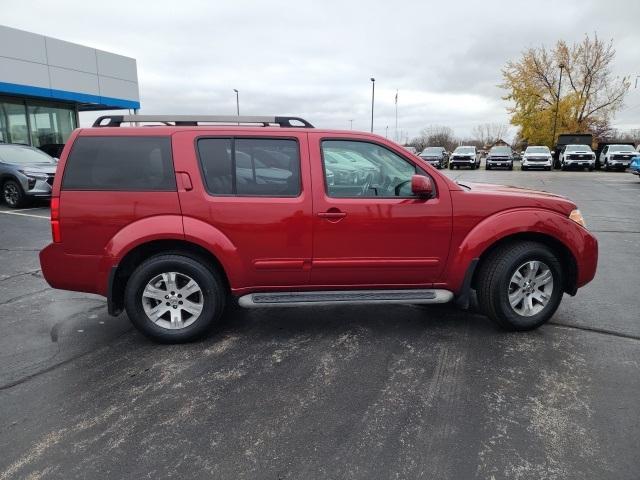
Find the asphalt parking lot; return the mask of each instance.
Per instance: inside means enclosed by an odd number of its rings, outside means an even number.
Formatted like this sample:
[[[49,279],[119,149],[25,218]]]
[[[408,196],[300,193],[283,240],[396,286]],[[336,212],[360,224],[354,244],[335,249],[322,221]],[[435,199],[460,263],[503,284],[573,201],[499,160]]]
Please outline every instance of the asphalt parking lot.
[[[49,289],[40,274],[37,253],[50,239],[47,206],[14,212],[0,206],[0,454],[0,480],[19,478],[254,478],[277,479],[326,478],[637,479],[640,468],[640,331],[638,289],[640,265],[640,181],[628,173],[454,170],[445,173],[459,179],[516,185],[566,194],[578,204],[600,243],[599,271],[594,281],[574,297],[566,296],[552,323],[530,333],[504,333],[482,316],[450,307],[386,306],[236,311],[204,341],[186,345],[166,346],[153,344],[131,328],[125,315],[109,318],[103,298]]]

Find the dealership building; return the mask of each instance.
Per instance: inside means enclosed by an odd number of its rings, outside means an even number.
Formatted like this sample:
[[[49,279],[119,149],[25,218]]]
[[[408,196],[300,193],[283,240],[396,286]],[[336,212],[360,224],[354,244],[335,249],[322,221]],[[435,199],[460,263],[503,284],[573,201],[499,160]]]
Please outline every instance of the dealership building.
[[[0,142],[26,144],[41,148],[49,153],[55,153],[79,124],[78,112],[85,111],[125,109],[136,110],[140,108],[136,60],[131,58],[60,40],[0,25]]]

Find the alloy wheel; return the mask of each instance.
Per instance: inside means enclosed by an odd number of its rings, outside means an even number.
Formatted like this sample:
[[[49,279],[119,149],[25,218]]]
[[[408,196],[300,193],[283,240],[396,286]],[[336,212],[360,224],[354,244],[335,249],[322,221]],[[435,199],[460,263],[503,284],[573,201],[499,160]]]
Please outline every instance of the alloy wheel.
[[[147,284],[142,292],[141,300],[145,313],[150,320],[158,326],[167,329],[180,329],[188,327],[198,319],[204,309],[204,299],[202,289],[194,279],[180,272],[166,272],[155,276]]]
[[[516,269],[511,278],[508,287],[508,300],[511,307],[517,314],[527,317],[533,316],[541,312],[550,302],[553,292],[554,284],[553,273],[547,264],[538,260],[533,260],[525,263]]]
[[[5,201],[9,206],[14,207],[17,205],[19,199],[20,193],[17,188],[15,184],[11,183],[5,183],[3,190],[3,196]]]

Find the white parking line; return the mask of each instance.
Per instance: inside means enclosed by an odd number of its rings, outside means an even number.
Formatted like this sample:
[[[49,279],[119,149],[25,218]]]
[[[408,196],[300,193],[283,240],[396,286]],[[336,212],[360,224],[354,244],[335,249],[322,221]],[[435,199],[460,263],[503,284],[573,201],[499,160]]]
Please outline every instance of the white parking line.
[[[17,212],[1,211],[0,212],[2,214],[14,215],[21,216],[37,218],[45,219],[49,220],[51,218],[48,216],[37,215],[31,214]]]

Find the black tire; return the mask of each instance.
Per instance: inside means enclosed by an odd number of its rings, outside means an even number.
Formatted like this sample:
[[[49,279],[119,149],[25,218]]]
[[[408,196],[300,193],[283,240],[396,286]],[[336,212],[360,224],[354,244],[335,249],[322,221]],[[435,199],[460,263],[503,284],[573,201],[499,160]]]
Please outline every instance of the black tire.
[[[521,170],[524,171],[528,170],[527,169],[527,167],[523,166],[521,166]]]
[[[27,204],[27,198],[21,186],[17,181],[13,180],[6,180],[2,186],[2,199],[8,207],[16,209],[23,207]]]
[[[605,171],[610,171],[610,167],[607,159],[605,159],[604,166]]]
[[[191,341],[203,336],[211,327],[219,321],[225,309],[225,304],[227,297],[226,287],[220,275],[215,269],[206,267],[206,262],[178,253],[172,253],[154,256],[146,260],[139,265],[128,280],[125,291],[125,308],[130,319],[134,326],[149,338],[162,343],[179,343]],[[152,321],[145,312],[142,300],[142,293],[149,282],[156,276],[168,272],[177,272],[193,279],[201,289],[203,308],[198,318],[190,325],[177,329],[171,329],[160,326]]]
[[[535,329],[549,320],[558,308],[563,295],[564,278],[562,265],[552,250],[546,246],[537,242],[527,241],[521,241],[507,244],[497,248],[485,258],[479,268],[476,286],[476,291],[480,310],[498,325],[505,329],[515,331],[523,331]],[[517,269],[527,262],[535,260],[542,262],[548,266],[553,278],[553,289],[549,300],[542,310],[531,316],[520,315],[511,306],[508,299],[510,281]]]

